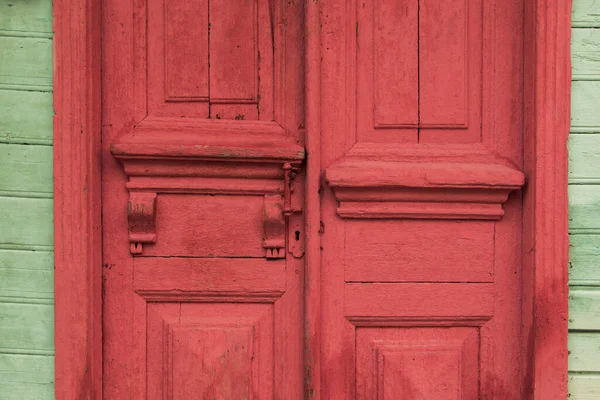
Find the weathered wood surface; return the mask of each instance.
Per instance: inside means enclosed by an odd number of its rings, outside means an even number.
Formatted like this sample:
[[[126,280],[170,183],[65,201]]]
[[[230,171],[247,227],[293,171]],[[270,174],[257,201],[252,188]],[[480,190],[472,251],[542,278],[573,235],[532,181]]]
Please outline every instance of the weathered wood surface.
[[[52,176],[52,51],[51,0],[26,0],[22,1],[0,0],[0,398],[4,400],[54,399],[54,329],[53,297]]]

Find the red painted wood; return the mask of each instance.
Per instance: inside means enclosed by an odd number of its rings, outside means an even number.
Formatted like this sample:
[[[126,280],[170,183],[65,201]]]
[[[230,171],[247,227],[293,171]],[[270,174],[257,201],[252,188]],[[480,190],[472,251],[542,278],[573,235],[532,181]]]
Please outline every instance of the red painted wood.
[[[369,15],[364,4],[341,1],[320,2],[323,16],[321,42],[322,54],[321,77],[322,103],[327,105],[321,118],[320,161],[326,184],[321,193],[321,364],[320,399],[361,398],[378,399],[404,392],[408,398],[480,398],[521,399],[524,388],[518,383],[525,372],[521,368],[522,201],[523,129],[523,3],[473,0],[452,2],[443,5],[421,0],[415,24],[418,28],[419,110],[418,140],[405,143],[414,127],[396,127],[399,133],[380,132],[365,135],[362,126],[377,106],[365,105],[360,95],[378,87],[372,75],[359,75],[365,64],[373,62],[362,46],[376,32],[385,32],[384,19]],[[424,347],[447,348],[455,345],[454,339],[443,333],[448,325],[475,333],[475,345],[467,346],[458,367],[447,368],[448,359],[414,355],[429,373],[404,370],[400,362],[384,363],[393,377],[368,386],[378,368],[375,360],[368,366],[358,343],[362,334],[375,343],[396,348],[407,346],[403,333],[423,326]],[[403,64],[390,61],[384,65],[399,76],[404,76]],[[412,116],[411,105],[398,103],[397,115]],[[447,394],[431,383],[431,374],[436,375],[435,381],[447,383]],[[385,39],[404,47],[406,38],[393,40],[386,35]],[[394,94],[390,89],[386,98],[374,100],[392,102]],[[477,224],[463,232],[459,224]],[[456,371],[471,371],[458,379]],[[377,7],[385,9],[384,4],[397,2],[380,1]],[[427,230],[424,219],[432,226]]]
[[[303,250],[291,245],[304,234],[302,215],[304,190],[301,165],[306,155],[302,144],[302,82],[300,78],[302,5],[284,2],[250,1],[237,5],[222,1],[196,2],[192,5],[170,0],[156,2],[107,0],[103,17],[103,138],[104,315],[104,398],[135,398],[302,399],[304,391],[303,344]],[[285,65],[274,64],[273,59],[284,60]],[[295,229],[289,236],[284,224]]]
[[[535,40],[526,41],[526,62],[531,68],[526,69],[525,82],[526,135],[525,150],[525,171],[529,177],[530,182],[525,193],[524,242],[524,289],[526,294],[523,299],[523,368],[526,372],[523,377],[525,391],[524,396],[531,399],[563,399],[567,397],[568,369],[568,205],[567,186],[568,180],[567,145],[570,123],[569,113],[570,105],[571,65],[570,61],[571,1],[538,1],[527,2],[526,12],[527,22],[526,36]]]
[[[372,5],[337,0],[301,3],[250,1],[236,8],[221,2],[132,1],[104,0],[102,19],[90,3],[74,0],[54,3],[56,31],[56,210],[57,398],[311,398],[320,399],[463,398],[564,398],[566,388],[566,134],[568,130],[568,50],[569,6],[554,0],[452,1],[441,7],[433,1],[408,2],[384,0]],[[99,59],[102,50],[102,111],[98,110]],[[99,214],[100,154],[102,167],[102,222]],[[102,242],[102,271],[97,245]]]
[[[53,0],[54,110],[53,140],[54,158],[54,278],[55,300],[54,306],[55,370],[55,398],[60,399],[102,399],[102,263],[100,111],[101,98],[100,75],[100,2],[84,0]]]

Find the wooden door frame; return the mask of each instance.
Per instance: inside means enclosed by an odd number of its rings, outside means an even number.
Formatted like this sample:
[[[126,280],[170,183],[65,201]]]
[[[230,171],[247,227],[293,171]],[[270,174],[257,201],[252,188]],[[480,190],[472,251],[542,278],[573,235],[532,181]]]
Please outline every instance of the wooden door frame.
[[[102,242],[101,209],[101,0],[53,0],[54,50],[54,191],[55,301],[55,391],[57,399],[102,399]],[[569,130],[571,70],[570,58],[571,0],[526,0],[525,38],[533,38],[525,43],[525,171],[527,182],[524,192],[523,343],[523,384],[525,397],[531,399],[564,399],[567,393],[568,259],[567,141]],[[319,391],[319,350],[318,292],[307,302],[309,346],[308,368],[313,372],[308,391],[317,399]],[[307,59],[306,79],[307,97],[314,100],[307,115],[307,130],[319,132],[319,112],[313,108],[318,102],[320,80],[318,58]],[[307,32],[319,26],[319,2],[307,2]],[[307,35],[307,49],[319,49],[319,35]],[[318,241],[309,240],[307,251],[307,255],[318,255]],[[312,277],[318,277],[318,257],[307,257],[317,261],[308,266]],[[314,220],[307,218],[307,233],[314,231]],[[318,161],[309,161],[308,169],[318,168]],[[309,141],[306,146],[318,147],[318,140]]]

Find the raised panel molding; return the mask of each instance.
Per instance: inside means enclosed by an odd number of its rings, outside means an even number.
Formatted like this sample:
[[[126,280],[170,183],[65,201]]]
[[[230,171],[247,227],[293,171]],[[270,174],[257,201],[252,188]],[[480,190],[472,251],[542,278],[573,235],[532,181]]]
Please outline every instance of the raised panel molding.
[[[199,395],[203,398],[222,396],[233,399],[251,399],[256,389],[253,384],[253,377],[258,374],[258,362],[255,358],[256,338],[260,334],[258,324],[250,322],[229,321],[224,317],[222,322],[179,324],[166,324],[166,336],[164,353],[166,366],[163,378],[166,383],[166,399],[173,399],[194,397]]]
[[[332,188],[338,203],[337,213],[343,218],[385,218],[408,219],[453,219],[500,220],[504,214],[503,206],[511,192],[522,187],[524,183],[524,175],[518,170],[499,164],[432,162],[403,162],[354,160],[350,159],[332,166],[326,169],[326,180]]]
[[[146,386],[146,397],[150,399],[208,398],[247,399],[272,398],[274,394],[274,343],[275,337],[273,304],[181,303],[168,303],[152,302],[144,304],[146,321],[140,321],[140,325],[145,327],[146,346],[140,348],[147,359],[147,379],[143,380]]]
[[[285,51],[285,29],[275,25],[282,9],[286,7],[284,3],[264,0],[251,0],[240,3],[231,9],[225,0],[203,0],[190,2],[185,0],[162,0],[158,1],[136,0],[134,15],[135,27],[134,50],[136,54],[135,76],[140,94],[147,98],[147,102],[139,102],[141,116],[204,118],[236,120],[273,120],[275,100],[282,93],[275,93],[275,82],[283,79],[284,66],[275,65],[275,58]]]
[[[356,330],[356,398],[362,400],[425,399],[476,399],[479,395],[479,327],[455,327],[361,327]]]
[[[128,180],[126,186],[130,193],[129,206],[129,237],[132,254],[142,254],[142,243],[155,243],[156,196],[162,193],[256,196],[265,196],[263,246],[267,258],[283,258],[285,241],[284,218],[299,210],[297,206],[292,208],[290,185],[304,158],[304,148],[299,145],[282,140],[280,135],[282,128],[274,122],[244,121],[216,121],[206,120],[189,123],[163,119],[158,122],[150,120],[139,125],[132,135],[123,136],[111,146],[111,152],[123,165]]]
[[[483,62],[484,43],[490,39],[489,21],[492,16],[480,0],[449,0],[442,3],[432,0],[377,0],[368,5],[357,1],[348,1],[348,74],[347,81],[355,84],[358,135],[361,141],[414,143],[421,142],[431,143],[446,140],[471,143],[480,141]]]
[[[431,383],[424,398],[447,399],[461,399],[461,343],[441,344],[436,342],[417,345],[408,343],[402,344],[391,341],[374,341],[372,345],[376,353],[376,363],[377,399],[382,400],[407,397],[411,397],[415,394],[405,387],[403,381],[423,380],[419,375],[425,367]],[[421,397],[425,394],[420,392]]]

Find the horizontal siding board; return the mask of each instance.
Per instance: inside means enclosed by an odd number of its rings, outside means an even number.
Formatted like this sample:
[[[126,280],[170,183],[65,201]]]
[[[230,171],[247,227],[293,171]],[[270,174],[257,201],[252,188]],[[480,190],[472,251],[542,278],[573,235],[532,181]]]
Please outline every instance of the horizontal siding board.
[[[0,288],[0,301],[8,301],[6,300],[17,301],[21,299],[24,301],[34,301],[31,299],[48,300],[46,303],[51,303],[53,298],[54,284],[53,252],[36,251],[0,250]]]
[[[600,185],[570,185],[568,189],[569,191],[569,225],[571,233],[596,232],[600,233]]]
[[[52,236],[52,127],[53,119],[52,90],[52,0],[0,0],[0,400],[54,399],[53,267]],[[36,249],[36,251],[13,249]]]
[[[579,28],[572,31],[571,51],[572,57],[572,68],[573,80],[596,80],[600,79],[600,29]]]
[[[0,59],[9,61],[0,62],[0,87],[29,90],[52,91],[52,40],[44,38],[10,37],[4,37],[0,36]]]
[[[570,374],[569,379],[569,400],[596,400],[600,399],[600,375],[588,374]]]
[[[53,331],[54,319],[53,306],[44,304],[32,304],[4,303],[0,302],[0,353],[17,353],[29,351],[35,352],[44,351],[52,353],[54,337]]]
[[[30,198],[0,197],[0,235],[0,248],[10,248],[15,245],[17,249],[26,249],[31,245],[51,248],[53,244],[53,199]]]
[[[52,32],[52,2],[47,0],[0,0],[0,35],[8,35],[43,33],[50,38]]]
[[[600,372],[600,357],[597,356],[600,354],[600,334],[596,333],[580,332],[572,332],[569,337],[569,370],[576,372]]]
[[[8,354],[0,354],[0,399],[5,400],[25,400],[54,399],[54,357],[50,356],[40,356]]]
[[[570,183],[593,183],[600,182],[600,134],[590,134],[588,135],[570,135],[568,143],[569,155],[569,179]]]
[[[572,84],[571,119],[571,131],[584,133],[593,132],[595,133],[600,132],[600,112],[598,112],[598,106],[600,103],[600,81],[574,81]]]
[[[600,27],[600,3],[596,0],[574,0],[572,7],[572,25],[575,27]]]
[[[571,285],[600,285],[600,235],[594,234],[585,234],[581,235],[570,235],[570,252],[569,279]]]
[[[600,331],[600,288],[571,288],[569,296],[569,329],[574,330]]]
[[[48,145],[52,143],[52,128],[53,118],[52,93],[48,92],[5,90],[0,90],[0,138],[0,142],[7,143],[38,144],[44,144]]]
[[[0,143],[0,196],[52,197],[53,188],[52,185],[52,147],[48,146],[40,146],[36,145],[26,146],[14,144],[6,144]]]

